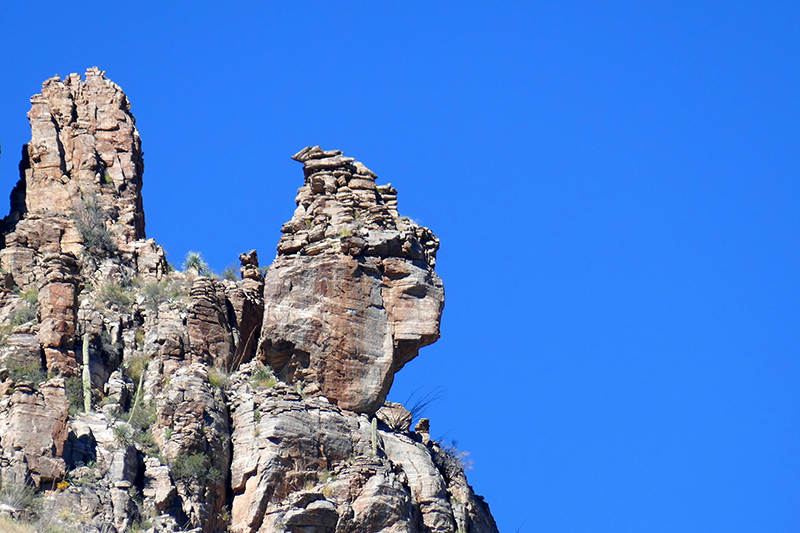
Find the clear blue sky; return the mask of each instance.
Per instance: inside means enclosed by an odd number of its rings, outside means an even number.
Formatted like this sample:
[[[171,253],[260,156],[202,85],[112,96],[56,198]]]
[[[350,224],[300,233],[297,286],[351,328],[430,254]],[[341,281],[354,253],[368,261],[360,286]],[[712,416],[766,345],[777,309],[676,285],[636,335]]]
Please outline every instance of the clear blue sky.
[[[308,144],[346,151],[399,189],[400,211],[432,228],[443,242],[437,267],[448,293],[441,339],[399,373],[391,398],[404,400],[420,386],[422,394],[441,388],[441,399],[428,408],[433,434],[455,439],[474,459],[470,482],[488,501],[502,532],[800,532],[800,4],[793,2],[241,2],[140,2],[5,2],[0,12],[0,191],[9,191],[17,178],[18,149],[28,138],[28,99],[46,78],[99,66],[129,94],[144,144],[147,233],[165,247],[177,265],[188,250],[200,250],[217,271],[236,261],[239,253],[256,247],[268,263],[302,178],[301,166],[288,157]]]

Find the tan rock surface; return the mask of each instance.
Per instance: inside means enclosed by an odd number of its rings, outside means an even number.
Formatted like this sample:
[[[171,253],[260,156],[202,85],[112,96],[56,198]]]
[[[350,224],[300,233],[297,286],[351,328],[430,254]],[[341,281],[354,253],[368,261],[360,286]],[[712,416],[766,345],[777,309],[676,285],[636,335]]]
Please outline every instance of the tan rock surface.
[[[87,206],[91,207],[117,247],[145,237],[145,225],[141,194],[143,164],[141,144],[127,98],[121,89],[96,68],[87,70],[85,80],[75,73],[62,80],[55,77],[44,82],[41,93],[31,98],[32,108],[28,115],[31,126],[31,140],[25,147],[20,180],[12,194],[11,212],[3,222],[7,245],[0,253],[0,263],[13,284],[25,289],[42,276],[41,253],[71,253],[77,256],[84,250],[84,239],[78,230],[77,219]]]
[[[2,443],[3,461],[14,462],[23,467],[37,486],[46,482],[54,482],[62,478],[66,472],[66,464],[62,457],[67,436],[67,419],[69,412],[69,403],[65,394],[63,379],[55,378],[39,386],[39,390],[34,390],[31,385],[19,383],[8,404],[0,413],[0,443]],[[15,456],[15,450],[19,450],[24,458],[23,466]],[[13,479],[18,483],[25,480],[15,475]],[[4,480],[9,477],[4,474]]]
[[[396,198],[395,189],[374,187],[375,175],[358,162],[341,156],[341,152],[325,152],[314,146],[293,156],[305,164],[305,185],[298,191],[296,215],[281,229],[284,233],[278,246],[279,255],[265,276],[264,315],[258,356],[275,369],[280,378],[290,383],[316,384],[329,399],[344,409],[372,413],[382,404],[392,384],[394,373],[417,355],[419,348],[437,341],[444,300],[443,284],[433,270],[438,241],[430,231],[398,216],[395,200],[387,201],[382,194]],[[358,195],[347,184],[357,179]],[[361,182],[373,183],[373,187],[364,187]]]
[[[276,261],[262,274],[255,250],[240,255],[241,281],[170,271],[163,248],[145,238],[141,194],[143,164],[140,142],[125,94],[95,68],[83,80],[77,75],[46,81],[29,114],[33,132],[21,166],[21,181],[12,193],[12,212],[3,222],[4,244],[0,257],[5,274],[0,289],[0,472],[4,488],[32,484],[44,503],[38,514],[48,514],[53,528],[84,533],[120,533],[142,527],[149,533],[353,533],[372,532],[497,533],[486,503],[468,486],[459,457],[431,439],[428,421],[420,421],[411,433],[412,414],[401,405],[384,402],[395,375],[424,346],[437,340],[444,301],[443,284],[434,271],[438,240],[429,230],[398,214],[396,189],[375,184],[376,174],[342,152],[310,147],[293,156],[304,165],[304,183],[297,193],[295,214],[283,227]],[[2,510],[16,519],[29,519],[21,509]],[[90,412],[82,413],[85,382]],[[89,353],[84,374],[82,348]]]

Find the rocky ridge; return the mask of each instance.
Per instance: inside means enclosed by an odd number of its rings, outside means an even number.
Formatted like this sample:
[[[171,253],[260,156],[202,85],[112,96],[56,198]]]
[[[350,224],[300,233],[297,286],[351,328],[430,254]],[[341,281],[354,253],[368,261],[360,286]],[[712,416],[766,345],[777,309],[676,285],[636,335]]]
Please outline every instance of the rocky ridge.
[[[218,279],[195,257],[182,272],[170,269],[162,249],[146,237],[141,193],[143,168],[141,144],[126,95],[98,69],[46,81],[31,101],[31,141],[24,147],[19,181],[11,196],[11,213],[2,221],[0,316],[0,530],[122,533],[126,531],[215,533],[320,532],[497,532],[487,505],[468,485],[458,453],[430,439],[428,420],[422,419],[411,430],[412,414],[401,405],[385,401],[395,373],[438,337],[445,290],[434,269],[439,242],[431,231],[398,214],[396,189],[376,184],[376,174],[343,153],[309,146],[292,157],[303,164],[304,179],[293,218],[283,225],[275,261],[262,271],[256,251],[241,254],[240,279]]]

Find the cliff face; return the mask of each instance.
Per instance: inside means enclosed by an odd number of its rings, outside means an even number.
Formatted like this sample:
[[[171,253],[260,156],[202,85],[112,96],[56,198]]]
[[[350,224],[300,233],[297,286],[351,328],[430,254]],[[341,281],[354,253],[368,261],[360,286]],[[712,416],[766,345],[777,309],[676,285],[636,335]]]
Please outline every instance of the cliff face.
[[[426,418],[411,429],[412,415],[401,405],[384,402],[396,373],[424,347],[438,339],[444,287],[434,270],[438,240],[430,231],[399,215],[395,188],[376,185],[376,174],[341,152],[308,147],[293,157],[303,165],[304,179],[293,218],[283,226],[276,260],[263,271],[255,251],[241,254],[241,280],[217,279],[197,260],[182,272],[170,271],[160,246],[145,238],[141,193],[143,166],[141,145],[125,94],[95,68],[85,75],[46,80],[29,113],[33,136],[25,149],[9,215],[3,222],[5,241],[0,257],[4,275],[0,301],[0,528],[40,531],[55,525],[63,531],[117,533],[127,531],[216,533],[295,532],[496,532],[488,506],[468,486],[458,453],[430,439]]]

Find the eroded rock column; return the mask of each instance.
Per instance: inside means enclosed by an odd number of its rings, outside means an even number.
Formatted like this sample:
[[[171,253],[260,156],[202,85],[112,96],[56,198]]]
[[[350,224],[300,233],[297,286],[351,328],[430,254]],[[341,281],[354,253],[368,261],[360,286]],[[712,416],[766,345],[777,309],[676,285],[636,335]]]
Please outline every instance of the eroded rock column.
[[[308,147],[294,156],[304,167],[305,180],[296,197],[297,208],[292,219],[283,226],[276,260],[265,275],[264,314],[258,356],[270,365],[285,382],[300,384],[311,392],[319,390],[342,408],[357,412],[373,413],[384,402],[396,371],[417,355],[419,348],[438,340],[440,318],[444,303],[443,285],[433,269],[439,240],[427,229],[399,216],[396,207],[396,190],[389,186],[376,186],[374,173],[352,158],[344,157],[340,151],[324,151],[317,147]]]

